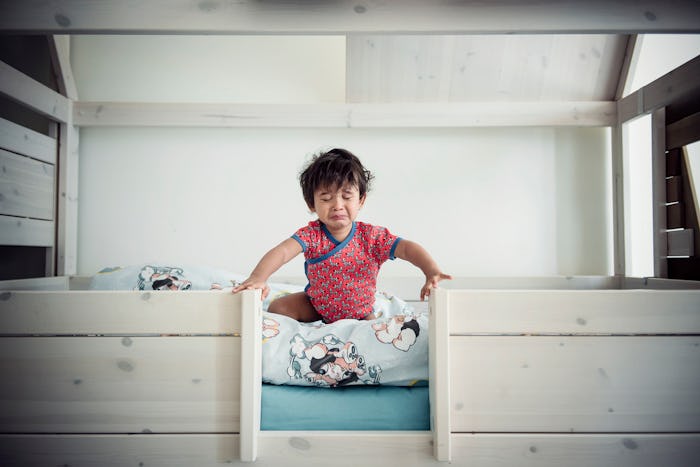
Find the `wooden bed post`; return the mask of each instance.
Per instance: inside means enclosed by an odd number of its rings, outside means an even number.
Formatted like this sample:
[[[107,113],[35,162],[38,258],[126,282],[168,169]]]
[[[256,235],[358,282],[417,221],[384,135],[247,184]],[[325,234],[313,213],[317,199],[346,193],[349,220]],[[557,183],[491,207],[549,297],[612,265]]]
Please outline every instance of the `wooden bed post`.
[[[450,385],[449,370],[450,366],[449,355],[449,328],[448,291],[438,288],[432,291],[429,302],[430,317],[429,352],[429,382],[430,420],[433,439],[433,455],[437,461],[451,461],[450,428]]]
[[[257,456],[258,436],[260,431],[262,368],[262,333],[261,327],[262,311],[261,290],[241,291],[241,319],[240,406],[240,426],[239,430],[240,456],[241,461],[248,462],[256,461]]]

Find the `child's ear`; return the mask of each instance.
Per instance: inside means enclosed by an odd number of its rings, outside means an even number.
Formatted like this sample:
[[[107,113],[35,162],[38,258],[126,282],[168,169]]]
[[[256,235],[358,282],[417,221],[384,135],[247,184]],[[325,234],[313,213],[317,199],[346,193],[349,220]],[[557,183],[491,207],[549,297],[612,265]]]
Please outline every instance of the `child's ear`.
[[[363,206],[366,200],[366,194],[360,197],[360,203],[359,201],[360,207],[364,207]]]

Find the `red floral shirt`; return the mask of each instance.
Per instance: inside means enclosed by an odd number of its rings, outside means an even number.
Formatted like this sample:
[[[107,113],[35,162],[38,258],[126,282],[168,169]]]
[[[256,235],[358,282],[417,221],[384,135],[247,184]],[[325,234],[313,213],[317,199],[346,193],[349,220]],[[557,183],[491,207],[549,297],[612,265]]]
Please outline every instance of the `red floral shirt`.
[[[372,312],[375,297],[377,276],[381,265],[388,259],[394,259],[394,252],[400,238],[390,233],[386,228],[354,221],[350,234],[342,242],[338,242],[321,222],[317,220],[298,230],[292,237],[300,243],[305,257],[305,271],[309,282],[305,290],[313,306],[327,323],[348,318],[363,319]]]

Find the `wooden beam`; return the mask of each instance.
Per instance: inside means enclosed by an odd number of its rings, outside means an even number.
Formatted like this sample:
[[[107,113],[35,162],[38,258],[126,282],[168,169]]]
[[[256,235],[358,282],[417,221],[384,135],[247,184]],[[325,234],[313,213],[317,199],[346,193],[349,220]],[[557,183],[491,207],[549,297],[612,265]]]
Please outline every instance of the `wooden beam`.
[[[70,110],[71,104],[70,100],[28,76],[5,63],[0,60],[0,93],[17,102],[28,107],[33,110],[53,120],[60,122],[67,122],[70,116]]]
[[[49,48],[51,55],[52,62],[56,71],[59,91],[70,100],[78,100],[78,94],[72,69],[70,62],[70,36],[66,35],[55,35],[49,37]]]
[[[383,104],[221,104],[78,102],[74,104],[74,124],[81,127],[112,126],[203,127],[330,127],[334,128],[427,127],[549,126],[595,127],[612,125],[616,120],[616,104],[612,102],[595,102],[441,103]]]
[[[668,225],[667,221],[666,188],[666,143],[665,139],[666,131],[666,107],[657,108],[652,114],[651,135],[652,174],[652,216],[653,234],[654,276],[663,278],[668,277],[667,266],[668,245],[667,236]]]
[[[136,5],[129,2],[86,2],[82,0],[66,0],[55,2],[28,2],[20,0],[0,2],[0,30],[14,33],[91,34],[300,34],[391,33],[677,33],[700,32],[700,4],[694,0],[663,1],[659,0],[593,0],[583,1],[555,0],[544,2],[537,0],[493,0],[486,2],[479,0],[428,2],[421,0],[407,0],[399,2],[360,2],[353,0],[310,2],[245,0],[230,2],[191,0],[142,0]]]
[[[700,56],[698,56],[683,65],[673,70],[639,90],[618,101],[618,107],[617,111],[620,124],[651,112],[661,107],[688,99],[700,92],[700,82],[697,78],[700,74]]]
[[[681,147],[694,142],[700,140],[700,112],[696,112],[696,113],[670,124],[666,128],[666,149],[672,149]]]

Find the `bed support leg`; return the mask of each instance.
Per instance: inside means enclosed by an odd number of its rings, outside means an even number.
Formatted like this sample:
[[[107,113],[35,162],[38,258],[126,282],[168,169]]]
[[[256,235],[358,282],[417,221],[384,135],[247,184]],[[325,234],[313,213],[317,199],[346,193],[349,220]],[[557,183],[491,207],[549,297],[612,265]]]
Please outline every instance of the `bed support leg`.
[[[429,354],[430,414],[431,428],[433,439],[433,454],[436,460],[447,462],[451,461],[450,428],[450,414],[449,345],[449,296],[446,290],[438,288],[432,291],[429,303],[430,317]]]
[[[239,431],[240,453],[240,460],[244,462],[254,462],[257,457],[258,436],[260,431],[261,389],[262,378],[261,374],[262,342],[261,328],[262,316],[261,290],[248,290],[240,293],[242,302],[241,311],[241,359],[240,366],[241,372],[240,379],[241,383],[240,392],[240,427]]]

